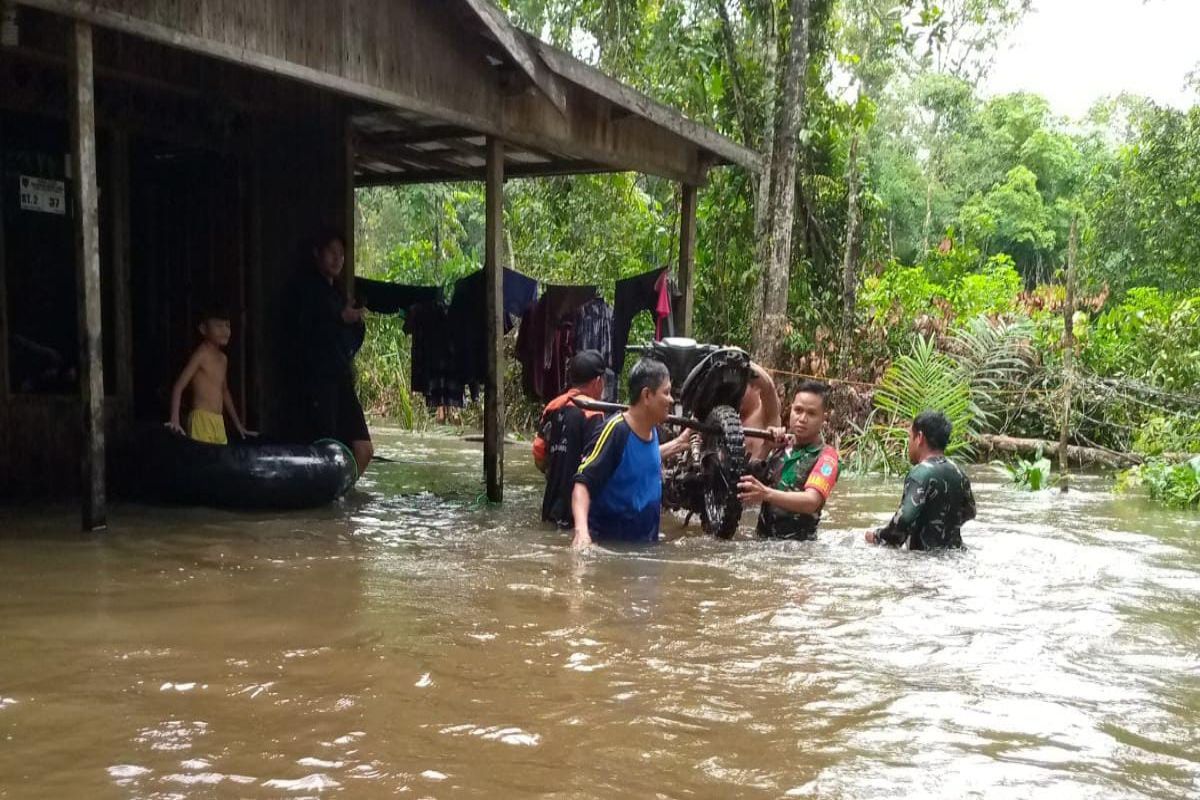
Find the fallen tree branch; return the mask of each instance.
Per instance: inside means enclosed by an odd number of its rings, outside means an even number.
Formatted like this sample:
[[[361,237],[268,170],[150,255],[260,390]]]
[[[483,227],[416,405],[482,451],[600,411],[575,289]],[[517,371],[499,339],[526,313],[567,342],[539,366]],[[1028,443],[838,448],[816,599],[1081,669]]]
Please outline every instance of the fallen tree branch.
[[[981,434],[975,438],[980,447],[981,455],[990,455],[998,453],[1026,456],[1036,455],[1039,451],[1045,456],[1053,458],[1059,454],[1059,442],[991,434]],[[1140,455],[1120,452],[1099,448],[1068,445],[1067,454],[1069,461],[1078,465],[1102,466],[1116,469],[1129,467],[1144,463],[1145,459]],[[1170,458],[1172,454],[1168,454],[1163,457]]]
[[[1041,439],[1023,439],[988,433],[978,434],[977,439],[981,452],[990,456],[994,453],[1008,453],[1015,456],[1034,456],[1040,451],[1044,457],[1054,458],[1058,456],[1058,442]],[[1067,445],[1067,461],[1077,464],[1116,469],[1134,467],[1146,460],[1131,453],[1122,453],[1110,450],[1103,450],[1098,447],[1082,447],[1078,445]]]

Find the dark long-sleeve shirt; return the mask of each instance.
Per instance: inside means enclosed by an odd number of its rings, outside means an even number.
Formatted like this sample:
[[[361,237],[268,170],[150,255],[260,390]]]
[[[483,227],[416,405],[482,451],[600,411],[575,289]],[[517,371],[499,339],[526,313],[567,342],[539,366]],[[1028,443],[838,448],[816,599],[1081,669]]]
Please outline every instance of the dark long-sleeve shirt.
[[[296,277],[291,287],[290,302],[290,336],[289,350],[293,363],[294,377],[301,382],[323,382],[352,375],[354,356],[361,345],[365,334],[365,323],[345,323],[341,316],[347,299],[337,282],[331,282],[313,268],[308,268]]]
[[[905,478],[903,495],[900,507],[886,526],[876,532],[881,543],[899,546],[908,543],[910,551],[962,546],[961,525],[976,517],[976,506],[969,480],[960,468],[944,456],[933,456],[914,466]]]

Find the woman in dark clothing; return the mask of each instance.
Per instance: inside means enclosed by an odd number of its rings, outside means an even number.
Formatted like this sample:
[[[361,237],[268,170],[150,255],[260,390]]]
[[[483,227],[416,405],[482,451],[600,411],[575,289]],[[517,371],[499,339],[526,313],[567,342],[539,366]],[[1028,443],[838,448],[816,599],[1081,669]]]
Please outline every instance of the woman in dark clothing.
[[[294,331],[293,337],[296,386],[302,406],[302,428],[309,439],[334,438],[349,446],[353,451],[360,477],[369,463],[374,452],[362,407],[355,393],[353,360],[365,336],[364,311],[346,298],[339,280],[345,264],[345,240],[339,232],[327,229],[312,241],[312,266],[302,270],[295,284],[292,300]]]

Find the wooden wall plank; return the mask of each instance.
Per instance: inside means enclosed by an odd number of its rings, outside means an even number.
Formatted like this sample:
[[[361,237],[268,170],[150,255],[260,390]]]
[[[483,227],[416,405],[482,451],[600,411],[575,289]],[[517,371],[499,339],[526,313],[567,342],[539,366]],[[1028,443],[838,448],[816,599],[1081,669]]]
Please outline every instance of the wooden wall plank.
[[[484,56],[480,36],[455,19],[443,0],[308,0],[302,3],[270,2],[271,13],[244,17],[244,25],[256,27],[252,35],[232,24],[217,27],[205,21],[208,10],[227,0],[164,3],[153,0],[20,0],[23,4],[74,17],[160,43],[236,63],[352,97],[412,111],[520,145],[562,153],[573,160],[585,160],[618,169],[635,170],[700,184],[708,165],[697,146],[669,126],[670,117],[661,115],[653,123],[578,83],[563,82],[562,108],[535,90],[511,97],[501,88],[500,77]],[[253,39],[256,49],[246,46]]]

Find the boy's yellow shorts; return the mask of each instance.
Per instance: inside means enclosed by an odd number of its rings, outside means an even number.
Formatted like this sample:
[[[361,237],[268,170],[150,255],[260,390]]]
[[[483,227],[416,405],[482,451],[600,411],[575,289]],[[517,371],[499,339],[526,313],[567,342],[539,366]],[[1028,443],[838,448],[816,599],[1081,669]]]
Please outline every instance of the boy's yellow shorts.
[[[195,441],[213,444],[224,445],[228,443],[223,415],[201,410],[194,410],[189,413],[187,429],[188,436]]]

